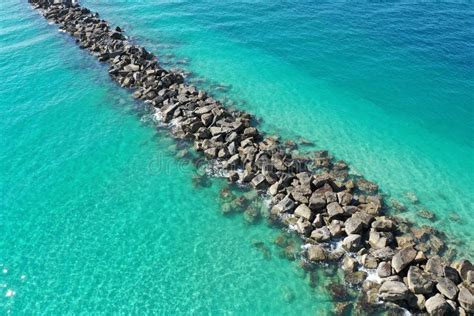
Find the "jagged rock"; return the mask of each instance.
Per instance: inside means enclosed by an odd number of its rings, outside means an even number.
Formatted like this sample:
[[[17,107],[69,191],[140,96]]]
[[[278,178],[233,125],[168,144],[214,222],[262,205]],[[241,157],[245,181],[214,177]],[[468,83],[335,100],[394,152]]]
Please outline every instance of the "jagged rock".
[[[328,204],[326,208],[330,219],[339,218],[341,218],[344,213],[344,211],[340,205],[336,202],[331,202],[333,203]]]
[[[317,214],[315,217],[315,218],[312,224],[313,224],[314,227],[319,228],[323,227],[325,224],[325,222],[323,216],[321,214]]]
[[[326,206],[326,201],[325,196],[317,193],[313,193],[310,198],[309,201],[309,207],[313,210],[317,211],[325,208]]]
[[[379,290],[378,294],[381,299],[385,301],[390,301],[395,302],[405,300],[408,296],[409,292],[408,289],[404,283],[396,281],[387,281],[382,284],[382,285]]]
[[[394,222],[392,220],[384,218],[381,218],[374,221],[371,226],[374,230],[379,231],[385,231],[385,232],[389,231],[393,231],[393,230],[395,226]]]
[[[361,285],[363,281],[367,278],[367,272],[363,271],[358,271],[354,272],[346,271],[345,276],[344,274],[345,280],[346,282],[354,286]]]
[[[315,240],[315,241],[322,242],[327,241],[331,238],[331,234],[327,226],[326,226],[319,228],[312,231],[311,236],[311,238]]]
[[[355,217],[350,217],[352,218],[347,219],[345,223],[345,230],[348,235],[351,234],[357,234],[361,233],[364,226],[364,224],[359,218]]]
[[[386,235],[391,233],[384,232],[380,232],[373,230],[371,230],[369,236],[369,243],[373,248],[377,249],[381,249],[386,248],[389,244],[391,240],[390,236]]]
[[[307,236],[311,233],[312,229],[312,227],[311,223],[307,220],[301,217],[297,220],[296,225],[296,231],[300,234],[306,236]]]
[[[466,286],[461,284],[459,287],[458,300],[461,306],[466,312],[470,313],[474,313],[474,299],[473,290],[470,288]]]
[[[344,222],[337,220],[332,220],[328,227],[332,235],[332,236],[337,237],[344,235],[344,231],[343,226],[344,228]]]
[[[307,251],[307,256],[310,261],[316,262],[325,261],[327,258],[327,253],[325,249],[322,246],[318,245],[309,245]]]
[[[337,193],[337,197],[340,205],[345,206],[351,204],[352,200],[352,195],[349,193],[342,191],[344,192],[341,192]]]
[[[370,254],[365,254],[361,256],[361,262],[363,266],[369,269],[376,269],[378,264],[377,260]]]
[[[407,278],[408,288],[415,294],[431,294],[433,291],[434,283],[429,273],[427,273],[419,268],[415,266],[410,266],[408,271]]]
[[[343,260],[343,264],[342,266],[345,271],[348,271],[353,272],[356,270],[357,262],[354,258],[347,256],[345,256]]]
[[[463,280],[467,280],[467,275],[469,271],[474,271],[474,268],[472,264],[469,260],[461,260],[453,263],[452,267],[457,270],[462,279]]]
[[[262,174],[258,174],[251,180],[251,184],[257,189],[261,189],[265,187],[266,186],[266,182],[265,178]]]
[[[295,210],[294,213],[296,216],[304,218],[310,221],[311,221],[313,217],[312,214],[311,210],[308,206],[304,204],[300,204]]]
[[[445,277],[437,280],[438,282],[436,286],[437,290],[446,297],[451,300],[455,299],[458,292],[458,288],[454,282],[449,279]]]
[[[436,277],[444,277],[444,266],[443,262],[439,256],[434,256],[429,259],[428,260],[425,267],[425,271],[431,274]]]
[[[425,305],[427,311],[430,315],[437,316],[442,316],[447,315],[450,310],[450,305],[449,305],[441,294],[435,294],[437,295],[433,296],[426,300]]]
[[[287,196],[286,197],[282,199],[279,203],[273,206],[271,211],[273,215],[274,214],[279,214],[283,213],[290,212],[294,209],[295,205],[294,201]]]
[[[389,277],[391,274],[392,267],[390,262],[380,262],[377,268],[376,272],[379,277],[384,278]]]
[[[343,240],[342,245],[342,247],[348,251],[354,252],[358,250],[362,247],[361,240],[361,236],[356,234],[353,234],[348,236]]]
[[[398,273],[408,266],[415,258],[417,254],[417,251],[410,247],[411,248],[405,248],[396,253],[392,259],[392,266],[396,273]]]

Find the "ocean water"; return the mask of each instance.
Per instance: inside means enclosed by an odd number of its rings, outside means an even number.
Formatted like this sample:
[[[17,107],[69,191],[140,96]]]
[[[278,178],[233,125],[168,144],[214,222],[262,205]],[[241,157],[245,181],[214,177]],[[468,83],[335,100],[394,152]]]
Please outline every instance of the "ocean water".
[[[332,279],[321,270],[315,287],[309,287],[308,276],[299,266],[299,262],[283,259],[273,241],[281,232],[262,223],[248,225],[242,216],[222,216],[219,192],[226,185],[217,179],[205,187],[196,187],[191,179],[198,173],[193,165],[175,157],[177,144],[162,131],[157,131],[129,95],[109,80],[105,67],[76,47],[73,41],[53,27],[22,1],[6,0],[0,2],[0,195],[0,314],[122,313],[283,315],[324,314],[335,308],[325,287]],[[439,227],[457,242],[464,256],[473,256],[473,227],[474,130],[474,6],[468,3],[360,3],[199,1],[134,1],[88,0],[81,3],[101,13],[102,17],[120,26],[137,41],[158,55],[164,64],[191,72],[189,80],[261,118],[263,130],[293,139],[304,138],[315,142],[314,149],[323,148],[351,164],[353,171],[377,182],[388,196],[408,206],[404,216]],[[421,219],[415,214],[422,208],[437,214],[434,223]]]

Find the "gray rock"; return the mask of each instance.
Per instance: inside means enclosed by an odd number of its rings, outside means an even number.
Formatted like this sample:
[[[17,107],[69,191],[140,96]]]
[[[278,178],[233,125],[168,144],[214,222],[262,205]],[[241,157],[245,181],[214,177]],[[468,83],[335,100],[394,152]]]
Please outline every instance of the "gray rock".
[[[272,207],[271,213],[274,214],[279,214],[287,212],[291,212],[294,209],[295,205],[294,201],[292,200],[287,196],[280,201],[280,202]]]
[[[325,222],[323,216],[321,214],[317,214],[315,217],[315,218],[312,224],[315,226],[313,227],[319,228],[323,227],[325,224]]]
[[[326,208],[330,219],[336,218],[340,218],[344,215],[344,211],[340,205],[336,202],[331,202],[333,203],[328,204]]]
[[[382,278],[385,278],[391,276],[392,267],[390,262],[380,262],[378,266],[376,271],[378,276]]]
[[[295,209],[294,213],[296,216],[304,218],[310,221],[311,221],[313,217],[312,214],[311,210],[307,205],[303,204],[301,204]]]
[[[345,230],[348,235],[351,234],[358,234],[362,232],[364,225],[364,224],[359,218],[355,217],[350,217],[352,218],[347,219],[344,225],[345,225]]]
[[[425,267],[425,271],[431,273],[433,276],[438,277],[443,277],[445,276],[444,269],[445,266],[443,262],[439,256],[434,256],[429,259],[428,260]]]
[[[381,249],[386,248],[389,244],[389,238],[386,238],[388,237],[384,235],[384,232],[380,232],[373,230],[371,230],[369,236],[369,243],[373,248],[377,249]]]
[[[456,269],[461,277],[463,281],[467,280],[467,275],[469,271],[474,271],[474,268],[472,264],[469,260],[461,260],[454,263],[453,263],[452,267]]]
[[[415,258],[417,254],[416,250],[410,247],[409,248],[405,248],[396,253],[392,259],[392,266],[396,273],[398,273],[408,266]]]
[[[404,283],[396,281],[387,281],[382,284],[382,285],[379,290],[378,295],[382,300],[395,302],[405,300],[408,296],[409,292],[408,289]]]
[[[438,282],[436,286],[439,292],[449,299],[454,300],[459,290],[455,283],[449,279],[445,277],[443,278],[438,279]]]
[[[307,256],[310,261],[316,262],[325,261],[327,258],[327,253],[325,249],[322,246],[318,245],[310,245],[307,249]]]
[[[352,200],[352,196],[350,193],[344,192],[340,192],[336,194],[340,205],[346,206],[350,204],[351,204]]]
[[[344,239],[342,243],[342,247],[348,251],[353,252],[357,251],[362,247],[361,240],[361,236],[356,234],[351,234],[353,235],[349,235],[345,238]]]
[[[317,193],[313,193],[310,198],[309,201],[309,207],[314,210],[317,211],[325,208],[326,206],[326,201],[325,197],[321,194]]]
[[[338,237],[344,235],[344,229],[343,231],[344,223],[344,222],[337,220],[332,220],[328,227],[330,231],[333,236]]]
[[[437,294],[426,300],[425,305],[427,311],[430,315],[437,316],[442,316],[447,315],[450,310],[450,305],[449,305],[441,294]]]
[[[393,231],[395,226],[393,221],[389,219],[383,218],[379,218],[381,219],[378,219],[372,223],[371,227],[377,231]]]
[[[306,236],[308,236],[312,230],[312,226],[310,222],[307,220],[301,217],[297,220],[296,225],[296,231],[300,234]]]
[[[315,240],[315,241],[322,242],[327,241],[331,238],[331,234],[327,226],[326,226],[319,228],[312,231],[311,236],[311,238]]]
[[[433,292],[434,284],[430,274],[426,272],[415,266],[411,266],[408,271],[407,278],[408,288],[415,294],[430,294]]]
[[[458,300],[459,303],[464,310],[469,313],[474,313],[474,297],[472,289],[466,286],[461,284],[459,287]]]
[[[257,189],[261,189],[265,187],[266,186],[266,182],[265,177],[261,174],[259,174],[255,176],[251,181],[252,186],[253,186]]]

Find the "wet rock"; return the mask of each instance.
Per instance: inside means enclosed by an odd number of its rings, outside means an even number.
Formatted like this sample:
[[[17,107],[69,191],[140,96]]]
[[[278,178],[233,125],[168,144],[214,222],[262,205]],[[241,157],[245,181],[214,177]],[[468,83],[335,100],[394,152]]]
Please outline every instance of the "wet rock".
[[[456,297],[458,292],[458,288],[454,282],[449,279],[445,277],[437,280],[438,282],[436,285],[437,290],[442,294],[449,299],[454,300]]]
[[[327,288],[331,296],[334,301],[341,301],[346,300],[349,298],[349,294],[346,288],[347,287],[342,284],[336,283],[332,283],[327,286]]]
[[[332,236],[337,237],[344,235],[344,222],[337,220],[332,220],[328,227],[330,231]]]
[[[337,193],[337,196],[339,204],[343,206],[347,206],[347,205],[351,204],[352,200],[352,195],[349,193],[342,191],[344,192],[341,192]]]
[[[389,262],[380,262],[377,268],[376,272],[379,277],[384,278],[391,276],[391,269],[392,271],[391,263]]]
[[[378,294],[381,299],[385,301],[391,301],[393,302],[405,300],[408,297],[409,293],[408,289],[404,283],[396,281],[387,281],[382,284],[382,285],[379,290]]]
[[[408,266],[415,258],[417,254],[417,251],[412,248],[405,248],[396,253],[392,259],[392,266],[396,273],[398,273]]]
[[[295,227],[296,225],[296,231],[300,234],[305,236],[309,236],[313,228],[312,227],[311,223],[307,220],[301,217],[297,220]]]
[[[361,240],[361,236],[356,234],[351,234],[353,235],[350,235],[345,238],[344,239],[342,243],[342,247],[348,251],[353,252],[357,251],[362,248]]]
[[[376,269],[378,265],[378,264],[377,260],[371,255],[369,254],[365,254],[361,256],[361,262],[364,267],[370,269]]]
[[[367,272],[363,271],[358,271],[354,272],[346,271],[345,276],[345,281],[350,284],[354,286],[356,286],[361,285],[363,281],[367,278]]]
[[[307,205],[303,204],[301,204],[295,209],[294,214],[299,217],[301,217],[310,221],[314,218],[313,217],[311,210]]]
[[[372,223],[371,227],[375,230],[381,232],[386,232],[393,231],[395,227],[395,225],[393,221],[389,219],[383,218],[379,218]]]
[[[249,206],[244,212],[244,218],[247,223],[252,224],[256,223],[260,218],[260,213],[258,209],[254,206]]]
[[[437,316],[442,316],[447,315],[450,310],[450,306],[449,305],[441,294],[435,294],[437,295],[433,296],[426,300],[425,305],[427,311],[430,315]]]
[[[282,199],[279,203],[273,206],[271,212],[273,214],[279,214],[293,211],[295,205],[294,201],[287,196],[286,197]]]
[[[387,247],[391,242],[393,238],[391,234],[387,232],[380,232],[373,230],[371,230],[369,236],[369,244],[375,249],[382,249]]]
[[[417,215],[423,218],[427,219],[431,221],[435,221],[436,219],[436,215],[432,212],[428,210],[424,209],[417,211]]]
[[[415,266],[411,266],[408,271],[407,278],[408,284],[408,288],[415,294],[431,294],[433,291],[434,283],[429,273],[427,273]]]
[[[311,234],[311,238],[318,242],[324,242],[330,240],[331,236],[331,234],[328,227],[324,226],[324,227],[313,230]]]
[[[309,201],[309,207],[313,210],[318,211],[324,209],[326,206],[326,200],[324,196],[324,195],[317,193],[313,193],[310,198]]]
[[[321,214],[317,214],[315,217],[315,218],[312,224],[313,224],[314,227],[319,228],[323,227],[325,224],[324,218]]]
[[[345,271],[355,272],[357,265],[357,261],[353,258],[349,256],[344,256],[343,262],[342,266]]]
[[[310,261],[317,262],[325,261],[327,258],[327,253],[325,249],[322,246],[318,245],[309,245],[307,251],[307,256]]]

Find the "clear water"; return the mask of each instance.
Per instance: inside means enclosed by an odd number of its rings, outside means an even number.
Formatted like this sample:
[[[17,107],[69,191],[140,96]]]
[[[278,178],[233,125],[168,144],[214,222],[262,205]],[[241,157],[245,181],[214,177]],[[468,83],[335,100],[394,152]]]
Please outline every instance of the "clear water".
[[[0,314],[106,312],[180,314],[322,314],[334,308],[324,287],[328,281],[322,276],[318,286],[312,289],[297,263],[281,259],[271,242],[279,232],[263,224],[247,226],[241,216],[222,217],[219,207],[220,180],[205,188],[194,188],[191,178],[196,171],[193,166],[176,159],[173,141],[150,126],[128,94],[111,83],[103,67],[21,1],[5,0],[0,2],[0,181]],[[461,3],[385,3],[381,4],[297,2],[196,2],[87,0],[82,3],[119,25],[170,65],[178,65],[193,73],[192,79],[219,94],[217,83],[233,87],[224,94],[237,105],[261,117],[264,130],[292,138],[305,137],[350,163],[354,170],[379,183],[385,192],[409,206],[406,216],[424,222],[415,215],[418,209],[427,208],[438,215],[434,224],[462,243],[460,247],[468,257],[472,254],[474,155],[474,71],[474,6]],[[272,253],[270,261],[254,244],[262,240]],[[404,195],[413,191],[421,201],[415,205]]]

